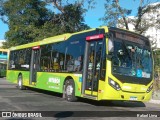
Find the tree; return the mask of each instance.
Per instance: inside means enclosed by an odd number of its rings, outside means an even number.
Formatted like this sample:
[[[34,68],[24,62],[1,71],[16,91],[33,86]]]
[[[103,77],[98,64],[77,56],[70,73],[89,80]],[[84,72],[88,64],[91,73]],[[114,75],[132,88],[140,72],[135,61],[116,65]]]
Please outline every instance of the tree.
[[[80,1],[75,0],[74,2],[74,0],[71,2],[64,0],[44,0],[48,3],[52,4],[54,9],[56,9],[57,10],[59,14],[56,14],[52,20],[53,24],[58,23],[58,24],[61,28],[61,31],[64,32],[75,32],[87,29],[89,29],[89,25],[88,27],[85,23],[84,25],[84,15],[83,17],[84,13],[88,10],[84,8],[84,3],[88,2],[87,3],[90,5],[87,7],[93,7],[94,3],[95,4],[94,0],[86,0],[86,2],[83,1],[85,0],[78,0]]]
[[[79,6],[75,4],[70,4],[63,7],[63,12],[60,13],[55,15],[52,20],[53,25],[54,24],[56,24],[60,27],[59,31],[60,33],[64,33],[69,32],[69,33],[76,32],[87,29],[90,29],[88,28],[90,27],[83,23],[84,21],[84,17],[82,16],[84,12],[84,11],[81,6]]]
[[[155,90],[156,90],[160,89],[160,49],[156,49],[158,50],[153,51],[154,63],[154,71],[155,69],[154,75],[155,73],[154,77],[155,81],[154,84]]]
[[[119,0],[106,0],[107,4],[106,2],[105,7],[106,11],[104,17],[100,19],[110,26],[115,26],[119,25],[119,27],[124,27],[129,30],[129,24],[132,24],[134,26],[134,30],[138,33],[141,34],[145,33],[145,31],[149,29],[149,28],[154,26],[155,27],[160,28],[160,20],[156,18],[158,17],[157,16],[153,16],[149,18],[147,17],[146,19],[146,14],[149,13],[156,13],[157,11],[160,7],[160,3],[157,2],[156,4],[151,4],[151,0],[140,0],[139,7],[138,5],[137,15],[133,18],[128,17],[128,15],[130,15],[132,11],[128,9],[126,9],[119,5]],[[160,16],[160,13],[159,14]],[[150,22],[151,21],[153,22]]]
[[[158,50],[153,51],[154,59],[155,57],[154,63],[156,68],[154,69],[158,69],[156,70],[160,71],[160,49],[156,49]]]
[[[121,19],[122,17],[123,23],[125,23],[125,25],[126,29],[130,29],[128,27],[128,23],[126,19],[126,16],[130,14],[131,12],[132,11],[121,7],[119,4],[119,0],[106,0],[105,9],[105,13],[104,17],[99,20],[101,20],[105,22],[103,23],[108,24],[108,26],[113,26],[114,28],[117,24],[120,17]]]
[[[2,47],[7,48],[8,48],[12,46],[19,45],[35,41],[41,40],[48,37],[57,35],[70,32],[75,32],[87,29],[90,28],[85,24],[83,23],[84,21],[83,13],[84,15],[84,10],[78,3],[70,4],[63,5],[63,12],[60,12],[56,13],[51,11],[46,8],[47,3],[45,1],[39,0],[24,0],[26,1],[18,0],[5,0],[2,2],[1,0],[0,10],[1,20],[8,24],[9,28],[9,31],[5,34],[7,42],[3,44],[4,46]],[[56,7],[59,9],[58,5]]]
[[[1,7],[1,11],[0,11],[2,16],[6,16],[7,19],[3,19],[4,22],[8,24],[9,28],[9,31],[5,34],[7,42],[4,45],[4,47],[8,47],[23,44],[38,40],[38,38],[41,39],[43,38],[41,34],[42,34],[41,31],[44,26],[46,23],[46,22],[50,21],[53,15],[53,13],[52,13],[45,8],[46,4],[46,3],[40,0],[24,0],[26,1],[18,0],[9,0],[5,1],[4,1],[2,6]]]
[[[83,9],[85,5],[88,6],[88,10],[90,8],[92,8],[90,9],[95,8],[96,1],[94,0],[71,0],[73,1],[65,0],[45,0],[46,2],[52,4],[54,8],[55,8],[61,12],[64,13],[64,6],[71,4],[73,4],[77,6],[81,6]],[[86,7],[85,10],[87,10]]]

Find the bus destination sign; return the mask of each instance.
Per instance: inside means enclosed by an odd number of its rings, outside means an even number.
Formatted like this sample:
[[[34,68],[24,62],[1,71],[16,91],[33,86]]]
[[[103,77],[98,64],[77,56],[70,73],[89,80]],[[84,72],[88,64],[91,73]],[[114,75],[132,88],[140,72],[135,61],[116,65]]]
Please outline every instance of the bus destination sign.
[[[127,34],[122,33],[118,33],[116,32],[115,36],[116,34],[116,38],[123,39],[127,41],[128,41],[140,44],[144,45],[145,43],[143,40],[138,37]]]

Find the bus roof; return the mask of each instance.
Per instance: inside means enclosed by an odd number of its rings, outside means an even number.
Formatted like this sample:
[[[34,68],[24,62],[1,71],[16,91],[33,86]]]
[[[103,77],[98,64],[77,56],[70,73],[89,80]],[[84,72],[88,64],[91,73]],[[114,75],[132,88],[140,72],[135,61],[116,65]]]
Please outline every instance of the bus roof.
[[[66,34],[64,34],[52,37],[46,38],[40,41],[30,43],[17,46],[9,48],[11,49],[9,50],[13,50],[26,48],[40,45],[47,44],[55,42],[65,41],[67,39],[72,35],[68,33]]]
[[[1,49],[0,47],[0,51],[7,52],[8,52],[8,49]]]
[[[13,47],[12,47],[8,50],[14,50],[26,48],[37,46],[46,44],[58,42],[67,40],[69,38],[74,35],[87,32],[92,31],[97,29],[98,28],[93,28],[95,29],[91,29],[78,32],[72,33],[68,33],[64,34],[51,37],[43,39],[43,40],[38,41],[30,43],[17,46]],[[108,27],[104,26],[105,27],[100,27],[99,29],[104,29],[108,30]]]
[[[93,31],[97,29],[105,29],[106,32],[110,31],[108,30],[123,32],[127,32],[127,33],[135,35],[142,38],[142,37],[147,40],[148,38],[145,37],[141,35],[131,31],[125,29],[121,29],[113,27],[109,27],[109,28],[106,26],[101,26],[103,27],[95,28],[91,29],[78,32],[72,33],[68,33],[64,34],[51,37],[43,39],[43,40],[38,41],[30,43],[17,46],[13,47],[12,47],[8,50],[14,50],[26,48],[37,46],[42,45],[53,43],[67,40],[69,38],[74,35],[76,35],[82,33]],[[9,51],[6,49],[0,49],[0,50],[4,50]]]

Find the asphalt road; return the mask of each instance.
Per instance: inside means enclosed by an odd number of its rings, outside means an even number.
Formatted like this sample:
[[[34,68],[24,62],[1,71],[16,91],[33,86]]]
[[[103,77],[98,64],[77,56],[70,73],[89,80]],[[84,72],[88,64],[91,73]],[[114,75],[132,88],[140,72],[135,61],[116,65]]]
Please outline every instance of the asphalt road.
[[[61,119],[65,119],[69,117],[72,117],[73,114],[78,117],[75,118],[87,117],[88,115],[95,117],[100,115],[105,114],[104,117],[108,115],[114,116],[114,113],[119,113],[116,111],[119,111],[126,112],[121,114],[126,114],[126,117],[132,116],[132,112],[142,111],[140,115],[143,114],[143,110],[144,111],[149,111],[145,113],[144,114],[153,113],[150,111],[159,111],[160,113],[160,105],[156,104],[137,102],[117,102],[119,101],[107,102],[106,101],[98,102],[94,101],[80,98],[77,102],[69,102],[65,100],[61,97],[61,94],[58,94],[51,92],[40,90],[33,89],[21,90],[17,89],[16,85],[8,82],[5,78],[0,78],[0,110],[1,114],[0,114],[2,117],[2,112],[11,111],[16,111],[25,113],[25,111],[34,112],[38,112],[38,111],[48,115],[54,117],[55,119],[59,119],[59,116],[62,115]],[[8,120],[12,120],[11,118],[7,118]],[[105,119],[102,116],[101,119]],[[110,116],[109,119],[113,119]],[[54,114],[50,115],[52,114],[54,110]],[[107,115],[106,111],[108,111]],[[118,117],[117,115],[114,117]],[[110,114],[113,113],[113,115]],[[74,112],[77,111],[79,112]]]

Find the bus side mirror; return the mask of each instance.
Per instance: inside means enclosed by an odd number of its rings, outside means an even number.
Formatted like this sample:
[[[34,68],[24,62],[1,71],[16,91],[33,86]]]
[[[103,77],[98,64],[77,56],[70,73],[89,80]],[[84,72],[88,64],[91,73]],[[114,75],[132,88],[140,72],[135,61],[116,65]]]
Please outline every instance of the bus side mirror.
[[[110,40],[108,42],[108,53],[111,54],[115,51],[114,50],[113,42],[114,41]]]
[[[108,60],[111,60],[113,58],[114,46],[113,39],[113,35],[114,34],[110,33],[108,35],[108,42],[107,49],[108,47],[108,52],[107,56],[106,56]]]

